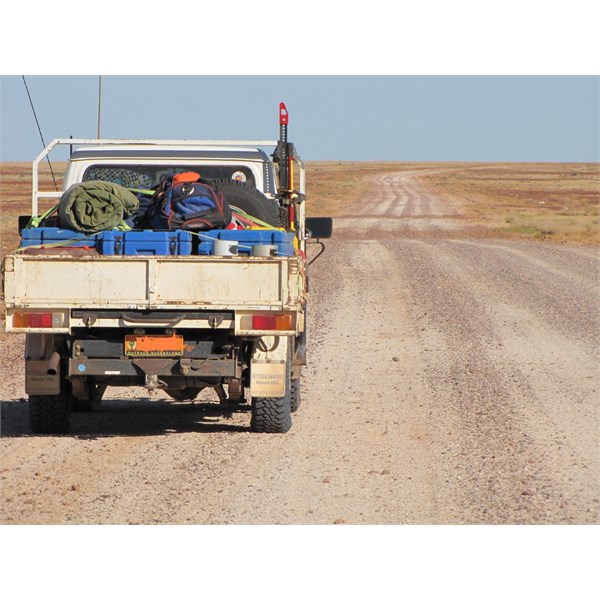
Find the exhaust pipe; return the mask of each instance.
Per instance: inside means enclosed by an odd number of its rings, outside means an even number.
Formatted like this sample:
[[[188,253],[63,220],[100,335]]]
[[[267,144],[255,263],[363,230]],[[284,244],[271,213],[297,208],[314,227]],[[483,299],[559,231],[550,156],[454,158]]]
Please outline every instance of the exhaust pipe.
[[[54,376],[59,373],[60,365],[60,357],[59,353],[55,351],[51,356],[48,365],[47,374]]]

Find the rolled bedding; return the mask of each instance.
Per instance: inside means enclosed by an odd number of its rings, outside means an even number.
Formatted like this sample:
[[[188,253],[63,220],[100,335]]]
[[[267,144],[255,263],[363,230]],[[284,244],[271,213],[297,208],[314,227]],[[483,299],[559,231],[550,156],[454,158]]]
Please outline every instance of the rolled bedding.
[[[112,229],[121,225],[123,221],[135,213],[139,206],[139,200],[132,192],[120,185],[103,181],[89,181],[72,185],[60,198],[58,216],[62,227],[82,232],[91,233]]]

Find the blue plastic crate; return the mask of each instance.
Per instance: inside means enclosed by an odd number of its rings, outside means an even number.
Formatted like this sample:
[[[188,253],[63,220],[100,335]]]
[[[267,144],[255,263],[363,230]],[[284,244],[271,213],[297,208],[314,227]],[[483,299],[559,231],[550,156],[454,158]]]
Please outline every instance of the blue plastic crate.
[[[106,255],[155,255],[159,256],[166,255],[190,255],[192,248],[192,234],[188,231],[181,230],[165,231],[144,230],[140,231],[129,231],[109,230],[100,233],[97,248],[100,253]]]
[[[213,254],[213,240],[225,240],[233,242],[237,242],[237,248],[238,254],[242,254],[250,255],[252,252],[252,247],[256,245],[274,245],[276,248],[276,256],[292,256],[295,254],[294,247],[294,233],[280,230],[212,230],[200,233],[200,243],[198,249],[198,254],[208,255]]]
[[[94,248],[96,244],[98,234],[88,234],[68,229],[53,227],[38,227],[36,228],[26,228],[21,230],[21,247],[41,246],[56,247],[87,247]]]

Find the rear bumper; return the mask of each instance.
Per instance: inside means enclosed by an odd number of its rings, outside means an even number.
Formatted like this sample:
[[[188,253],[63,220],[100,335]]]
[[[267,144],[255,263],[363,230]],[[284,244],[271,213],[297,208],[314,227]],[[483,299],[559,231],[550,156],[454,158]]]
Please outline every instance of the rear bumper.
[[[93,358],[75,359],[71,358],[68,362],[68,378],[85,377],[143,377],[147,375],[156,375],[160,377],[169,377],[180,376],[206,378],[219,377],[226,377],[239,378],[241,374],[241,368],[235,359],[197,359],[151,358],[122,358],[117,359]]]
[[[6,332],[13,333],[70,334],[78,330],[106,329],[119,330],[138,328],[193,330],[232,330],[236,336],[258,336],[271,334],[292,336],[297,335],[304,330],[304,311],[297,305],[290,309],[268,308],[205,310],[172,310],[64,309],[49,308],[41,309],[28,309],[6,308]],[[250,327],[252,316],[257,315],[281,315],[289,317],[290,329],[270,331]]]

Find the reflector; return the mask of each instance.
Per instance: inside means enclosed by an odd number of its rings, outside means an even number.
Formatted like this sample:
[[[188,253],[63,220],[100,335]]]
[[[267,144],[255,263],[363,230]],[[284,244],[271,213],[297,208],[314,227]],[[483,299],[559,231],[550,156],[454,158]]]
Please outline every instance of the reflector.
[[[42,328],[52,328],[52,313],[31,313],[28,320],[29,322],[29,327]]]
[[[29,327],[52,327],[52,313],[33,313],[29,315]]]
[[[252,329],[259,330],[273,330],[277,329],[276,324],[276,319],[275,315],[253,315],[252,320]]]
[[[15,313],[13,316],[13,327],[18,328],[24,328],[28,327],[28,315],[24,313]]]

